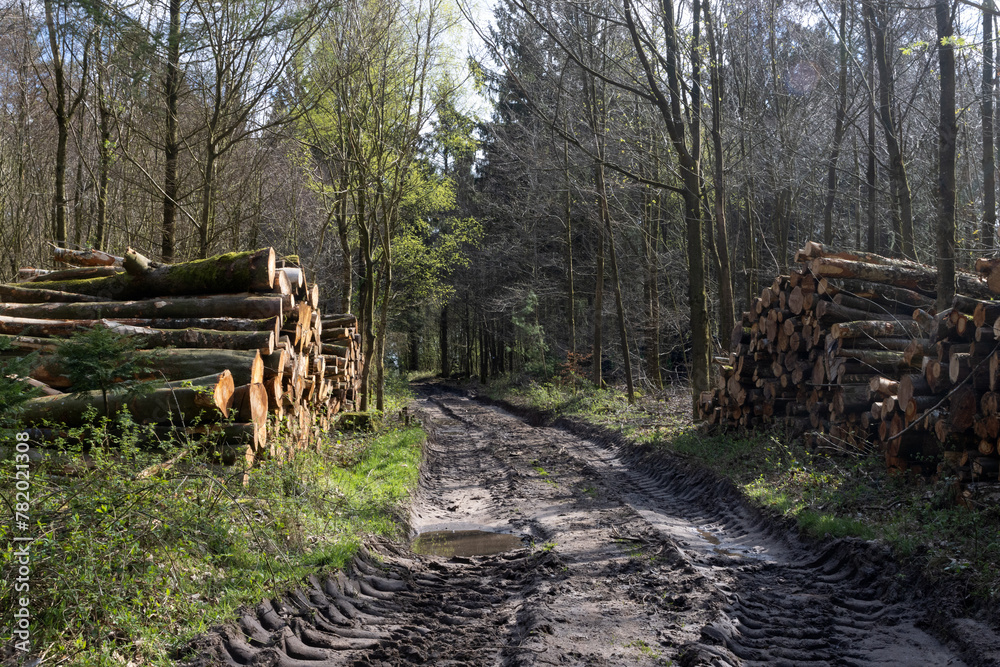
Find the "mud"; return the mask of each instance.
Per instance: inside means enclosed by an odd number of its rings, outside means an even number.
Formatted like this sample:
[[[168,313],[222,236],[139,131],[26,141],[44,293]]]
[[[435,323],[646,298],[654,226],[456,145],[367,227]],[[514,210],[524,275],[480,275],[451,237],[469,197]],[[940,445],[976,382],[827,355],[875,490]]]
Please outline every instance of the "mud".
[[[1000,665],[1000,642],[987,626],[970,619],[955,619],[942,599],[915,585],[896,567],[887,551],[876,544],[845,540],[817,544],[801,540],[791,527],[749,507],[729,484],[664,455],[632,447],[577,422],[562,422],[558,428],[533,425],[499,408],[427,386],[416,406],[431,435],[411,516],[412,537],[437,531],[464,536],[476,530],[508,539],[507,551],[485,555],[418,555],[404,545],[372,544],[346,571],[310,581],[279,599],[264,601],[232,624],[198,640],[188,664],[267,665],[812,665]]]

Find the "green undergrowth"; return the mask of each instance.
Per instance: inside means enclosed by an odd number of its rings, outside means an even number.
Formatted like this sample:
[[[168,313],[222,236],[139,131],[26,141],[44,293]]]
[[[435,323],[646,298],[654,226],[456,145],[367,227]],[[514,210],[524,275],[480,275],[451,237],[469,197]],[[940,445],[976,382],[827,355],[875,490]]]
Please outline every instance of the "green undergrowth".
[[[19,572],[11,537],[30,533],[30,593],[16,593],[30,598],[32,654],[53,665],[174,664],[179,647],[214,625],[232,619],[236,609],[293,586],[308,574],[345,565],[367,535],[401,537],[403,507],[417,482],[424,432],[417,427],[403,428],[389,410],[373,434],[328,433],[317,451],[300,451],[291,462],[267,461],[249,471],[246,481],[242,470],[208,464],[193,451],[169,470],[143,478],[138,472],[180,452],[188,443],[164,442],[157,454],[137,445],[143,439],[140,426],[100,423],[87,432],[85,456],[78,446],[47,462],[31,464],[30,529],[13,533],[14,527],[6,520],[0,528],[0,573],[6,585],[1,587],[0,662],[14,665],[26,657],[12,650],[10,620],[17,599],[10,585]],[[0,463],[0,499],[13,515],[16,464],[9,458]],[[388,407],[397,409],[406,403],[406,397],[394,396]],[[6,433],[3,441],[14,443],[14,433]]]
[[[727,478],[752,502],[770,511],[794,519],[802,531],[815,537],[852,537],[866,540],[879,539],[892,546],[899,559],[921,567],[925,576],[933,578],[961,574],[970,602],[994,600],[1000,592],[1000,489],[980,497],[964,495],[953,477],[930,479],[889,472],[880,456],[811,451],[779,431],[703,435],[691,424],[691,401],[686,387],[640,398],[630,407],[620,389],[575,388],[557,384],[503,382],[487,390],[492,397],[557,416],[570,416],[620,431],[633,441],[671,452]]]

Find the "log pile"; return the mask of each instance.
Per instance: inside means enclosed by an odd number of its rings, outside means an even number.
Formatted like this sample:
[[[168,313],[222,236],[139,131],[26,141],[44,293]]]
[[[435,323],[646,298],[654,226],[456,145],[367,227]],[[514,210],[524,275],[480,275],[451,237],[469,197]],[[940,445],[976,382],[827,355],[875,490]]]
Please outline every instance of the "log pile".
[[[912,262],[865,253],[842,253],[810,241],[794,257],[799,266],[761,291],[732,333],[729,357],[718,357],[716,388],[701,395],[698,410],[706,425],[751,427],[779,422],[810,444],[847,451],[878,452],[890,467],[927,474],[952,474],[964,481],[997,480],[1000,469],[1000,302],[992,299],[1000,290],[1000,260],[982,260],[977,267],[980,275],[959,272],[952,307],[942,312],[934,312],[936,269]]]
[[[21,269],[18,283],[0,285],[0,337],[9,343],[3,355],[20,356],[37,351],[39,355],[25,382],[45,394],[25,402],[22,420],[40,440],[57,438],[61,428],[83,425],[88,407],[110,416],[127,407],[136,422],[155,425],[155,431],[164,436],[177,431],[202,437],[230,460],[241,459],[251,464],[262,457],[286,458],[317,441],[318,432],[328,428],[338,411],[353,410],[361,376],[360,340],[354,315],[321,313],[318,285],[308,283],[295,257],[278,260],[272,248],[168,265],[156,264],[130,248],[122,258],[93,251],[56,250],[56,260],[74,267],[60,270]],[[55,353],[60,340],[99,326],[130,336],[140,350],[155,351],[144,392],[77,391]],[[278,429],[286,429],[291,438],[274,438]]]

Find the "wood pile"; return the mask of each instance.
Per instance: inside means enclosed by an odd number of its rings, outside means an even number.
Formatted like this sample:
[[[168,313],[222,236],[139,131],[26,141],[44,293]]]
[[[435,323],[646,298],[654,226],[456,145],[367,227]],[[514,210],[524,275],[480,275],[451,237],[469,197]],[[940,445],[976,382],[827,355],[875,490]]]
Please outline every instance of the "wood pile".
[[[927,474],[951,474],[964,481],[996,481],[1000,470],[1000,301],[992,300],[1000,291],[1000,260],[982,260],[976,265],[980,275],[960,272],[956,279],[956,295],[950,309],[934,312],[936,269],[918,263],[865,253],[838,252],[811,241],[794,256],[799,268],[777,278],[756,299],[733,331],[729,357],[717,357],[717,388],[700,396],[699,414],[708,426],[751,428],[778,422],[811,445],[842,450],[880,453],[890,467]]]
[[[41,389],[44,395],[25,402],[22,420],[41,441],[57,438],[63,428],[83,425],[88,407],[110,416],[126,407],[136,422],[155,425],[156,434],[182,433],[201,437],[227,460],[241,459],[250,464],[263,457],[287,458],[313,443],[341,410],[353,410],[361,376],[360,340],[354,315],[321,313],[318,285],[309,283],[296,258],[277,259],[273,248],[168,265],[158,264],[129,249],[122,258],[95,251],[56,250],[55,260],[73,267],[59,270],[21,269],[18,283],[0,285],[0,336],[10,344],[3,355],[20,356],[36,351],[40,354],[25,383]],[[62,339],[99,326],[130,336],[141,350],[155,350],[145,392],[76,391],[54,352]],[[275,437],[284,428],[291,438]]]

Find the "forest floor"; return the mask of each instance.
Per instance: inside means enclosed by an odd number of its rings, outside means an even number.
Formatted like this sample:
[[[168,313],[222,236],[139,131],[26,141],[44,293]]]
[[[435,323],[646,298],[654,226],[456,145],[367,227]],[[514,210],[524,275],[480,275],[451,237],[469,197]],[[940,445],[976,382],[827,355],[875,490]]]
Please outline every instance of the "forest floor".
[[[420,386],[415,405],[429,435],[410,518],[411,535],[439,535],[438,555],[417,555],[405,545],[376,541],[345,570],[309,580],[300,588],[244,611],[238,622],[199,639],[192,664],[346,665],[799,665],[1000,665],[1000,642],[987,623],[965,616],[970,606],[956,580],[931,580],[925,568],[907,567],[886,543],[849,537],[818,539],[800,531],[795,522],[759,506],[731,481],[684,457],[583,419],[563,417],[548,426],[535,408],[506,404],[521,415],[429,382]],[[506,551],[484,555],[475,545],[463,555],[466,534],[448,531],[485,531],[510,536]],[[681,420],[685,409],[661,414],[659,422]]]

